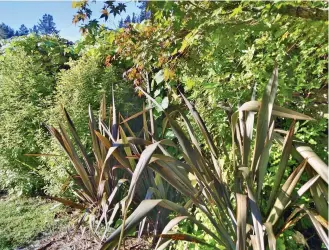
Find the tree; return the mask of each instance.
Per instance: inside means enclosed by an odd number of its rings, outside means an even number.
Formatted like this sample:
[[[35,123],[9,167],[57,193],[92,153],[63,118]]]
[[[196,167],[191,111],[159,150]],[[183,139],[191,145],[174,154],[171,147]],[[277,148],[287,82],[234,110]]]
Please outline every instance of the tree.
[[[53,16],[48,14],[44,14],[42,17],[42,19],[40,19],[38,24],[37,26],[39,33],[45,35],[54,34],[58,34],[59,32],[56,28],[56,26],[53,20]]]
[[[126,26],[130,23],[131,23],[131,20],[130,15],[128,15],[125,20],[124,23],[125,27]]]
[[[149,11],[147,11],[147,1],[145,1],[141,2],[141,5],[137,7],[141,10],[141,12],[139,18],[139,22],[141,22],[150,18],[151,14],[151,12]]]
[[[35,24],[33,27],[29,29],[29,32],[32,33],[38,34],[39,32],[38,28]]]
[[[0,39],[5,39],[5,35],[6,35],[4,30],[0,27]]]
[[[1,24],[0,25],[0,37],[3,39],[7,39],[12,37],[15,36],[15,31],[9,26],[3,23]]]
[[[22,24],[19,29],[18,32],[18,36],[23,36],[28,34],[29,32],[28,28],[23,24]]]
[[[137,23],[138,21],[136,16],[134,12],[133,13],[131,22],[133,23]]]
[[[120,28],[124,27],[124,23],[122,17],[121,20],[119,22],[119,28]]]

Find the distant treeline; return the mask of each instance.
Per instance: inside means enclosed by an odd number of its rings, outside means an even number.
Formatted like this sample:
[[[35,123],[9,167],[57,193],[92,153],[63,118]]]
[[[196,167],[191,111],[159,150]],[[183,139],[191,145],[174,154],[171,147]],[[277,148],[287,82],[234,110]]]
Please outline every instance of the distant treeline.
[[[23,23],[18,30],[15,30],[8,25],[4,23],[0,23],[0,39],[8,39],[12,37],[18,36],[22,36],[26,35],[30,33],[34,33],[43,35],[52,34],[58,34],[59,30],[56,29],[56,25],[54,21],[53,20],[53,16],[49,14],[44,14],[40,20],[39,18],[39,22],[31,28],[27,28]]]

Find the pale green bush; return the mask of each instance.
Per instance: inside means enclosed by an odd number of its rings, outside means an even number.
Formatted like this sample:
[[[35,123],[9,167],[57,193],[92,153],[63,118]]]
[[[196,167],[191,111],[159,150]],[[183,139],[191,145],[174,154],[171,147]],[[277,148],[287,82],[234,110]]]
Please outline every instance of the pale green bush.
[[[71,60],[68,64],[71,69],[60,72],[57,82],[53,108],[47,111],[49,118],[47,123],[57,126],[63,122],[63,118],[62,107],[65,107],[69,113],[75,125],[81,140],[84,145],[91,145],[88,127],[88,105],[90,105],[92,110],[96,113],[99,108],[101,98],[105,94],[107,102],[107,107],[110,107],[112,102],[112,85],[113,85],[116,107],[121,113],[123,117],[127,117],[141,110],[143,101],[136,96],[132,85],[122,80],[122,71],[113,66],[109,67],[105,67],[102,58],[90,53],[84,53],[80,59],[76,61]],[[44,157],[44,161],[50,168],[42,172],[42,174],[47,183],[46,191],[51,194],[56,195],[63,192],[62,188],[68,177],[66,170],[71,171],[72,167],[66,157]],[[51,142],[51,146],[44,148],[43,152],[59,155],[63,154],[56,142]],[[138,127],[131,124],[133,129],[138,130]]]

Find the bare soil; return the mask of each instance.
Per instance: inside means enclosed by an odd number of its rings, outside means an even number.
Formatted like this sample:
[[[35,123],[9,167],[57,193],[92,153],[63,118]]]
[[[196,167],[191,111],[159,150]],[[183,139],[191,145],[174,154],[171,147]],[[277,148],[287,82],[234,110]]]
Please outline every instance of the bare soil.
[[[94,239],[87,233],[81,234],[83,233],[79,232],[74,235],[70,235],[66,232],[61,232],[50,236],[48,236],[36,241],[29,246],[25,248],[19,250],[76,250],[97,250],[101,248],[101,244]],[[151,244],[147,240],[142,238],[140,239],[132,237],[127,237],[124,242],[124,246],[120,247],[120,250],[146,250],[151,249]]]

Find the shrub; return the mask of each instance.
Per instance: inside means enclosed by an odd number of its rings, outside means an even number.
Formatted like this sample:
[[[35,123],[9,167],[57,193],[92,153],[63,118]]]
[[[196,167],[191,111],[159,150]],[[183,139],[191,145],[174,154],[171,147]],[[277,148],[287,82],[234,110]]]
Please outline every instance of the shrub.
[[[143,136],[147,139],[137,137],[130,127],[127,120],[122,120],[123,116],[118,116],[113,99],[112,114],[111,119],[107,114],[105,96],[104,96],[101,103],[98,122],[95,118],[91,108],[89,108],[89,131],[92,150],[83,146],[75,126],[66,110],[64,108],[64,116],[67,123],[67,129],[61,122],[58,129],[51,126],[47,127],[49,131],[56,140],[71,161],[73,168],[71,166],[66,170],[73,184],[70,188],[74,195],[73,199],[67,199],[59,197],[49,197],[64,204],[85,211],[79,224],[84,220],[89,221],[90,228],[98,237],[103,238],[113,231],[119,209],[126,206],[123,205],[126,199],[130,199],[127,195],[127,190],[124,184],[135,181],[131,178],[134,170],[138,168],[139,164],[136,164],[136,160],[147,145],[151,144],[147,129],[144,128]],[[147,170],[140,174],[142,180],[139,182],[135,197],[131,200],[138,204],[141,200],[150,198],[153,196],[161,198],[169,197],[173,198],[175,193],[168,184],[164,183],[159,175],[153,175],[152,170]],[[133,118],[142,114],[146,122],[145,110],[134,115]],[[100,224],[105,227],[102,237],[99,234]],[[164,219],[154,218],[155,221],[168,222],[165,217]],[[140,230],[142,233],[145,222],[140,225]],[[166,195],[166,191],[171,193]],[[162,211],[164,215],[167,213]],[[160,224],[159,228],[162,229]]]
[[[213,141],[201,118],[190,102],[182,94],[183,98],[202,134],[210,152],[204,152],[201,148],[189,121],[183,116],[188,131],[189,137],[185,135],[182,129],[175,120],[171,118],[170,114],[166,114],[166,121],[176,136],[183,158],[177,159],[168,154],[161,141],[149,145],[143,152],[132,178],[125,206],[129,206],[130,200],[134,196],[135,186],[146,165],[158,173],[179,191],[191,199],[184,207],[164,199],[154,200],[144,200],[128,218],[123,220],[123,225],[115,231],[107,240],[102,249],[112,249],[122,241],[124,235],[150,211],[156,206],[160,206],[172,210],[180,215],[170,221],[161,234],[156,249],[164,249],[172,240],[184,240],[207,246],[211,249],[265,249],[265,245],[272,249],[276,249],[276,238],[303,216],[307,214],[319,237],[328,248],[329,240],[323,227],[327,225],[323,212],[327,211],[328,206],[324,198],[320,203],[325,205],[325,209],[312,210],[309,204],[298,202],[305,192],[310,190],[315,202],[318,203],[317,194],[311,191],[315,187],[323,196],[327,191],[328,178],[327,174],[328,166],[308,147],[293,142],[293,138],[295,122],[292,123],[283,141],[279,131],[274,130],[274,116],[303,120],[311,120],[308,116],[274,105],[274,101],[278,83],[278,73],[276,68],[261,101],[251,101],[244,104],[231,117],[232,141],[233,147],[225,165],[233,167],[233,177],[228,180],[224,180],[222,175],[224,166],[220,164],[218,150],[214,145]],[[270,149],[274,139],[283,144],[281,159],[270,196],[264,196],[263,189],[264,178],[267,172]],[[202,235],[198,235],[172,231],[172,228],[184,220],[189,220],[203,231]],[[301,162],[286,179],[284,174],[290,154]],[[188,209],[192,204],[206,217],[207,223],[200,221]],[[251,154],[253,128],[255,111],[258,115],[254,143],[254,152]],[[298,184],[305,170],[312,173],[306,182]],[[264,210],[261,205],[264,201],[266,205]],[[159,146],[162,154],[156,151]],[[229,188],[232,180],[233,188]],[[204,240],[212,237],[212,241]],[[152,99],[159,108],[161,107]]]
[[[48,153],[55,154],[59,152],[57,145],[50,141],[44,123],[58,124],[63,118],[60,111],[60,105],[65,105],[76,122],[76,127],[84,143],[87,143],[87,135],[88,127],[84,122],[88,115],[86,108],[89,104],[95,109],[99,104],[102,94],[109,96],[111,86],[114,85],[118,105],[124,118],[141,107],[141,102],[133,95],[133,89],[128,87],[119,79],[122,72],[114,67],[106,68],[102,62],[102,58],[94,54],[85,52],[78,61],[71,46],[66,40],[51,36],[39,36],[31,34],[27,36],[17,38],[6,44],[1,49],[0,59],[1,63],[0,68],[0,104],[1,112],[0,116],[2,121],[0,125],[0,144],[3,149],[0,153],[0,168],[1,188],[10,188],[21,193],[30,194],[43,192],[42,187],[50,194],[59,194],[68,177],[65,168],[58,168],[57,165],[68,166],[67,161],[62,157],[46,157],[38,158],[24,156],[30,154]]]
[[[39,173],[39,169],[44,167],[40,160],[24,156],[27,153],[39,152],[47,142],[44,136],[44,129],[41,124],[46,121],[46,110],[51,107],[55,86],[56,75],[71,55],[72,54],[64,52],[68,47],[66,40],[50,36],[42,36],[30,35],[14,39],[3,47],[0,56],[0,107],[1,111],[0,115],[1,119],[0,130],[0,145],[3,150],[0,153],[0,164],[1,168],[0,173],[2,188],[13,188],[17,191],[23,193],[32,193],[39,192],[44,184],[43,180]]]
[[[0,71],[0,107],[1,111],[0,115],[1,119],[0,130],[0,145],[3,150],[0,152],[1,178],[1,182],[7,187],[14,187],[18,191],[29,193],[38,189],[44,184],[38,173],[38,168],[42,166],[37,159],[25,157],[24,154],[34,152],[39,152],[44,141],[41,123],[46,121],[45,111],[51,104],[51,98],[55,85],[55,77],[44,70],[40,64],[36,64],[32,55],[30,55],[20,47],[15,47],[14,50],[9,49],[1,56]]]
[[[86,122],[89,117],[87,108],[89,104],[92,110],[98,110],[102,97],[105,96],[105,100],[111,100],[112,86],[115,94],[116,105],[122,116],[126,117],[140,110],[142,106],[142,101],[134,95],[133,87],[128,86],[121,78],[122,71],[114,67],[105,67],[101,58],[94,54],[90,54],[87,49],[78,61],[71,60],[68,64],[70,69],[62,71],[58,76],[58,80],[56,86],[56,93],[54,99],[54,103],[51,109],[47,111],[48,120],[47,123],[56,126],[65,119],[62,112],[62,107],[65,107],[71,118],[74,122],[75,126],[83,145],[91,146],[90,131]],[[41,173],[47,184],[45,188],[47,193],[53,195],[62,195],[62,188],[68,177],[65,169],[69,169],[69,161],[64,157],[44,157],[44,163],[50,167]],[[43,152],[58,155],[62,155],[62,150],[52,141],[50,146],[44,147]],[[130,125],[134,131],[142,129],[137,123]]]

